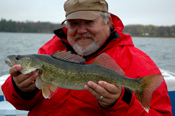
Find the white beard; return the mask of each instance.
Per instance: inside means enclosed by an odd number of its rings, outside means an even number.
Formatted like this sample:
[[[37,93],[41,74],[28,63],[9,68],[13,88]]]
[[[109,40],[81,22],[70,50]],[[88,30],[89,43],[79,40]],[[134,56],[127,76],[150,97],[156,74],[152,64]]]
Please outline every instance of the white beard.
[[[82,56],[86,56],[91,54],[97,51],[100,47],[97,43],[96,41],[93,41],[90,46],[86,47],[88,48],[82,49],[76,42],[73,46],[73,50],[74,49],[76,53]]]

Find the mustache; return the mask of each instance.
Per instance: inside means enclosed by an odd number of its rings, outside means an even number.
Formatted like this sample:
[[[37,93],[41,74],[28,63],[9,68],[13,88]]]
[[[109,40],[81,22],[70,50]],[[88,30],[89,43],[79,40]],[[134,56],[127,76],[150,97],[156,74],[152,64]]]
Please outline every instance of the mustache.
[[[74,38],[74,40],[76,40],[80,38],[90,38],[94,39],[95,38],[92,34],[88,33],[84,33],[82,34],[76,34]]]

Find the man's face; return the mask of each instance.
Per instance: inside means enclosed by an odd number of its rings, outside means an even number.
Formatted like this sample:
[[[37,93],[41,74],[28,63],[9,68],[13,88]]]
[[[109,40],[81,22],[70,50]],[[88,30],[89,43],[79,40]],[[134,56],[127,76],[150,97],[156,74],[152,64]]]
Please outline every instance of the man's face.
[[[69,20],[67,22],[67,29],[68,27],[67,35],[67,39],[70,44],[76,52],[78,54],[84,56],[90,55],[91,54],[98,50],[105,42],[109,36],[110,35],[109,30],[110,32],[110,20],[109,23],[106,25],[104,24],[102,16],[99,16],[97,19],[93,20],[83,20],[79,19]]]

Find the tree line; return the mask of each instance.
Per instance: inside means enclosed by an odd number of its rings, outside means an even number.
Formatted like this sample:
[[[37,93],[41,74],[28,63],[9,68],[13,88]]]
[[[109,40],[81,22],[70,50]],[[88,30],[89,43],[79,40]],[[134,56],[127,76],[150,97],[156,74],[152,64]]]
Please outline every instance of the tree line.
[[[0,32],[25,32],[40,33],[52,33],[53,31],[54,30],[62,27],[66,25],[64,25],[51,23],[49,22],[39,22],[41,21],[35,22],[31,21],[19,22],[10,20],[2,19],[1,18],[0,25]]]
[[[0,21],[0,32],[24,32],[41,33],[52,33],[53,31],[54,30],[62,27],[66,25],[57,24],[48,22],[39,22],[41,21],[36,22],[30,21],[20,22],[16,21],[8,20],[2,18]],[[126,33],[130,34],[132,36],[175,36],[175,25],[171,26],[163,26],[145,25],[126,25],[124,28],[123,32]]]
[[[146,25],[128,25],[124,28],[123,32],[127,33],[133,36],[175,36],[175,25],[171,26],[162,26]]]

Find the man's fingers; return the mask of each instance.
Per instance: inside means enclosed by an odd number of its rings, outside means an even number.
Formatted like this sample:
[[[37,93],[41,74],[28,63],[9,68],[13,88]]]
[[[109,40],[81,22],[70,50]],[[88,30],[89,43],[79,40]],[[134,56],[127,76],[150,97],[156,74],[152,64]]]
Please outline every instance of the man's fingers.
[[[85,85],[84,88],[89,92],[98,100],[99,100],[100,96],[96,91],[89,87],[87,86],[89,85]]]
[[[104,88],[95,83],[91,81],[90,81],[86,84],[93,89],[95,91],[100,94],[103,94],[104,95],[106,91],[105,92]]]
[[[97,100],[102,107],[108,108],[112,107],[120,96],[122,91],[121,87],[118,87],[112,84],[108,83],[104,81],[99,81],[98,84],[95,83],[91,81],[90,81],[87,83],[88,84],[83,87],[92,94]]]
[[[14,65],[14,66],[10,68],[9,72],[12,76],[16,76],[19,75],[19,71],[23,68],[22,67],[21,65]]]
[[[25,78],[20,80],[23,80],[21,81],[19,86],[23,87],[24,88],[28,87],[32,84],[35,83],[36,78],[38,77],[38,73],[35,72],[33,73],[29,76],[25,75],[26,76],[22,78]]]
[[[119,89],[121,88],[119,87],[118,87],[112,84],[108,83],[104,81],[99,81],[98,84],[102,87],[106,89],[109,93],[114,94],[118,93],[118,90]],[[117,89],[115,88],[119,88]]]
[[[93,82],[89,81],[85,87],[85,89],[89,91],[92,95],[94,95],[97,100],[99,99],[101,95],[104,97],[108,96],[107,95],[107,92],[104,88]],[[88,90],[87,88],[88,86]]]
[[[36,88],[35,81],[38,76],[37,70],[32,72],[29,74],[24,74],[20,73],[20,71],[22,68],[22,66],[20,65],[14,65],[14,66],[10,68],[9,73],[11,74],[14,81],[16,85],[21,91],[26,92],[30,92],[34,90]]]

